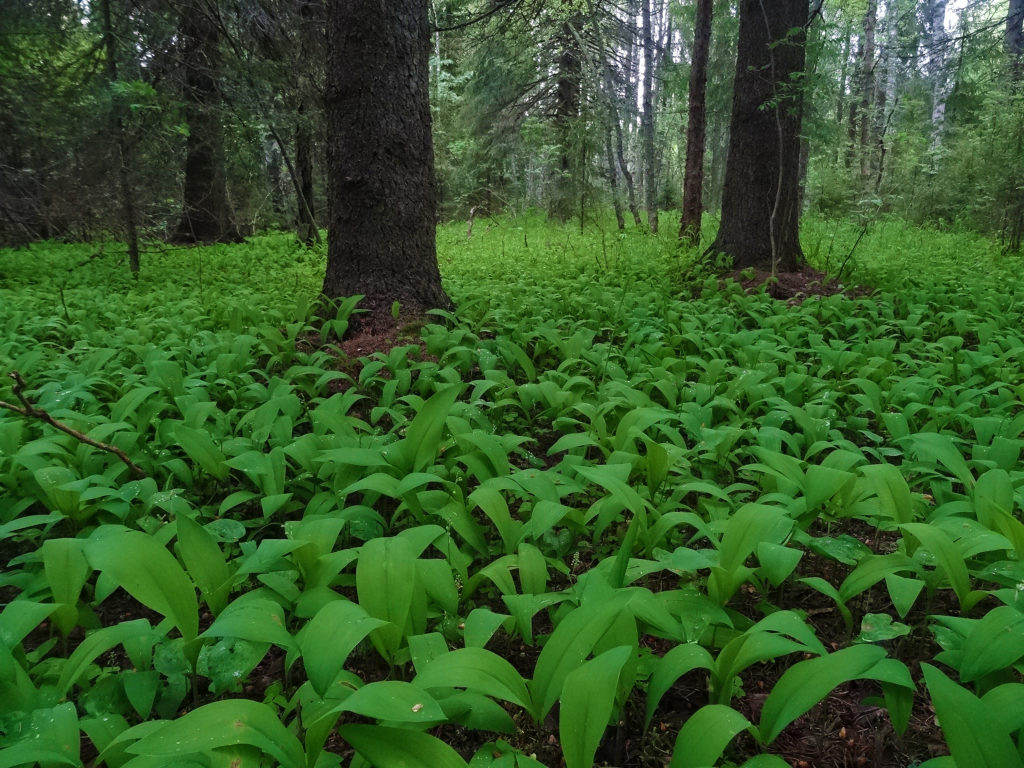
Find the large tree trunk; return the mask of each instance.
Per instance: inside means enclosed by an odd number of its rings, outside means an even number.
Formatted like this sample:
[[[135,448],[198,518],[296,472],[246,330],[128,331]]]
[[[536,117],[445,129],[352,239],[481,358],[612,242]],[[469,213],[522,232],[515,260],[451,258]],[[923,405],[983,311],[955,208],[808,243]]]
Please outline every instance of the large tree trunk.
[[[805,31],[809,10],[808,0],[741,0],[739,37],[721,225],[709,252],[729,254],[737,268],[754,267],[786,271],[796,269],[803,259],[799,239],[799,164],[803,93],[801,76],[805,61]]]
[[[697,244],[700,238],[703,201],[702,197],[706,135],[706,96],[708,64],[713,13],[713,0],[697,0],[693,49],[689,82],[689,97],[683,196],[679,238],[690,244]]]
[[[559,141],[558,165],[549,210],[550,217],[564,223],[570,219],[574,209],[579,183],[578,142],[574,139],[573,132],[579,118],[582,62],[578,42],[578,20],[574,18],[563,23],[560,39],[561,51],[558,61],[558,76],[556,88],[555,123]]]
[[[1019,92],[1024,71],[1024,0],[1010,0],[1004,38],[1005,49],[1009,59],[1011,93],[1015,94]],[[1008,186],[1008,203],[1006,209],[1004,232],[1005,249],[1009,252],[1020,252],[1024,239],[1024,195],[1021,191],[1022,187],[1020,166],[1018,162],[1010,175]],[[1015,141],[1017,158],[1021,157],[1024,144],[1024,126],[1018,118]]]
[[[130,270],[136,276],[140,270],[140,257],[136,209],[130,174],[132,152],[124,122],[123,113],[124,109],[120,100],[115,95],[111,110],[112,133],[116,137],[115,160],[118,167],[118,185]],[[118,80],[117,69],[118,53],[111,9],[111,0],[103,0],[102,9],[104,41],[108,81],[112,85]]]
[[[430,33],[426,3],[421,0],[352,0],[328,3],[328,80],[326,103],[328,126],[329,210],[328,262],[322,292],[330,297],[364,294],[364,304],[374,313],[389,313],[394,300],[413,312],[450,306],[438,269],[435,234],[437,198],[428,92]]]
[[[651,0],[642,0],[642,40],[644,65],[641,122],[641,139],[643,158],[644,190],[645,206],[647,211],[648,229],[655,235],[658,230],[657,173],[655,165],[654,116],[653,84],[654,80],[654,47],[651,12]]]
[[[1005,48],[1010,60],[1012,82],[1016,86],[1021,80],[1021,70],[1024,63],[1024,0],[1010,0],[1006,23],[1004,40]]]
[[[219,76],[219,34],[217,24],[207,16],[203,2],[193,2],[184,9],[180,30],[182,59],[186,68],[185,116],[189,131],[186,147],[182,218],[172,239],[177,242],[191,243],[210,242],[237,242],[241,239],[232,221],[227,195],[223,129],[221,123],[221,96],[217,81]]]

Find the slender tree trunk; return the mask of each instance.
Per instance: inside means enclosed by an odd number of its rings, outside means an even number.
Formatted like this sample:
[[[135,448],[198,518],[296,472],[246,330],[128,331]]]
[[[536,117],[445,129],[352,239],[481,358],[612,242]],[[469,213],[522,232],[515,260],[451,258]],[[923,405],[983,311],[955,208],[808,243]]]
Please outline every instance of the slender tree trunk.
[[[297,214],[297,238],[306,245],[310,246],[321,241],[314,215],[314,196],[313,156],[312,147],[313,143],[312,132],[306,120],[304,105],[300,105],[298,112],[298,120],[295,133],[295,162],[297,177],[296,183],[297,198],[296,202]]]
[[[947,69],[949,38],[945,29],[945,17],[947,0],[925,0],[925,24],[929,53],[926,64],[926,70],[932,86],[931,135],[930,149],[933,157],[933,165],[937,160],[937,154],[942,145],[945,126],[946,103],[950,92],[949,87],[950,78]]]
[[[227,195],[224,140],[220,109],[222,100],[217,80],[219,76],[219,34],[217,25],[209,18],[203,0],[194,0],[183,11],[180,30],[181,54],[186,66],[185,116],[189,129],[186,152],[182,218],[172,239],[183,243],[216,242],[239,242],[241,238],[232,221]]]
[[[656,234],[658,230],[657,179],[655,162],[654,109],[653,93],[654,59],[654,45],[652,31],[651,0],[642,0],[642,41],[644,65],[641,122],[641,136],[643,160],[645,207],[647,211],[648,227],[652,234]]]
[[[847,27],[841,51],[840,78],[836,104],[835,119],[836,123],[842,125],[846,115],[846,94],[848,79],[849,62],[851,43],[850,29]]]
[[[614,211],[618,229],[621,231],[625,229],[625,223],[623,206],[618,184],[618,177],[615,158],[612,146],[612,140],[611,136],[612,130],[611,126],[607,126],[605,138],[605,151],[609,185],[611,192]]]
[[[897,103],[897,49],[899,44],[898,25],[900,9],[898,0],[887,0],[885,16],[885,44],[882,58],[883,68],[876,80],[879,84],[875,115],[874,193],[878,193],[881,187],[884,173],[886,151],[886,135],[892,115]]]
[[[331,297],[364,294],[364,304],[377,316],[386,316],[395,300],[414,312],[451,305],[443,289],[437,262],[435,233],[437,201],[429,103],[429,66],[430,32],[426,3],[421,0],[352,0],[328,3],[328,83],[326,97],[328,127],[329,231],[328,262],[322,292]]]
[[[614,134],[616,158],[626,186],[628,206],[636,227],[640,227],[642,223],[636,197],[634,177],[630,171],[625,156],[623,132],[616,104],[618,99],[611,73],[610,64],[605,67],[605,89],[608,94],[609,121]]]
[[[550,217],[561,222],[568,221],[572,216],[579,186],[579,165],[576,161],[579,153],[572,133],[579,118],[582,62],[576,32],[573,27],[579,21],[574,18],[564,22],[559,40],[561,51],[558,62],[558,77],[556,89],[555,124],[559,142],[558,162],[549,211]]]
[[[803,257],[799,241],[799,161],[803,98],[802,77],[805,63],[805,29],[809,12],[808,0],[741,0],[739,36],[721,225],[709,252],[729,254],[738,268],[753,267],[787,271],[796,269]]]
[[[877,0],[868,0],[863,23],[863,37],[864,43],[860,65],[859,87],[860,91],[860,167],[862,180],[866,183],[871,176],[871,158],[874,147],[871,137],[872,130],[874,92],[875,44],[875,28],[877,20]]]
[[[140,256],[134,195],[130,179],[131,149],[126,132],[123,115],[123,106],[118,96],[113,96],[111,111],[112,132],[116,139],[116,160],[118,167],[118,185],[130,270],[134,275],[140,272]],[[103,0],[102,7],[104,42],[108,80],[111,85],[117,81],[117,72],[118,50],[111,12],[111,0]]]
[[[703,200],[704,161],[706,137],[706,90],[714,0],[697,0],[693,48],[689,81],[688,114],[683,196],[679,238],[689,244],[696,244],[700,241]]]

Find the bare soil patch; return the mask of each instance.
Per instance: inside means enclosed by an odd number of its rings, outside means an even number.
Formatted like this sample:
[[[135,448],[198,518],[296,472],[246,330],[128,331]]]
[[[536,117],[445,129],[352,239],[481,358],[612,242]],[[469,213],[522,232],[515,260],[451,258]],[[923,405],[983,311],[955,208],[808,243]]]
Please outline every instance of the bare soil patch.
[[[800,304],[807,298],[842,294],[852,297],[869,295],[871,290],[861,286],[848,286],[823,272],[807,265],[796,271],[772,273],[767,270],[740,269],[729,273],[725,276],[731,278],[741,285],[748,293],[753,293],[764,287],[770,297],[786,301],[791,304]]]

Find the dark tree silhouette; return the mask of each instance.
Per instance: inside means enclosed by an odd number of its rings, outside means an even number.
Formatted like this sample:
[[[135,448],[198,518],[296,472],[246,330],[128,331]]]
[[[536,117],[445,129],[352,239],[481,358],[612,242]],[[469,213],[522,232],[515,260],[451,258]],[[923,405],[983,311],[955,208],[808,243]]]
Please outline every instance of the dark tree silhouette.
[[[729,254],[738,268],[753,267],[786,271],[795,269],[803,259],[799,238],[800,133],[802,120],[805,31],[809,10],[808,0],[741,0],[739,38],[720,229],[708,252]]]
[[[435,234],[437,201],[428,92],[429,33],[428,6],[425,0],[354,0],[328,3],[328,78],[326,98],[328,135],[329,205],[328,262],[322,292],[330,297],[364,294],[364,306],[377,313],[389,312],[394,301],[413,311],[449,306],[437,264]]]

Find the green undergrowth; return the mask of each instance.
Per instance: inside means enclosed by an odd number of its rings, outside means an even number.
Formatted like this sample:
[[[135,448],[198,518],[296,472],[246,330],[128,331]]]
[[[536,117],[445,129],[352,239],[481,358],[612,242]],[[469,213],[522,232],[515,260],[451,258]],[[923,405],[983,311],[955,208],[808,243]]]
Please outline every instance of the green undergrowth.
[[[286,235],[257,236],[244,245],[146,252],[140,278],[128,276],[118,247],[42,245],[0,253],[0,370],[24,376],[28,401],[63,424],[122,451],[137,468],[42,421],[0,409],[0,765],[189,766],[558,766],[581,768],[616,759],[616,742],[641,743],[630,764],[786,766],[780,734],[852,680],[885,711],[892,754],[915,755],[911,711],[931,702],[951,755],[927,760],[928,766],[1023,766],[1024,501],[1024,316],[1019,265],[984,240],[907,228],[899,222],[807,222],[803,243],[813,265],[874,292],[782,302],[713,276],[698,249],[677,250],[670,220],[659,237],[592,224],[583,232],[524,217],[442,227],[438,259],[458,311],[431,316],[416,342],[377,352],[353,365],[338,351],[355,303],[315,304],[324,254],[301,249]],[[775,669],[755,709],[745,684]],[[6,377],[0,400],[23,406]]]

